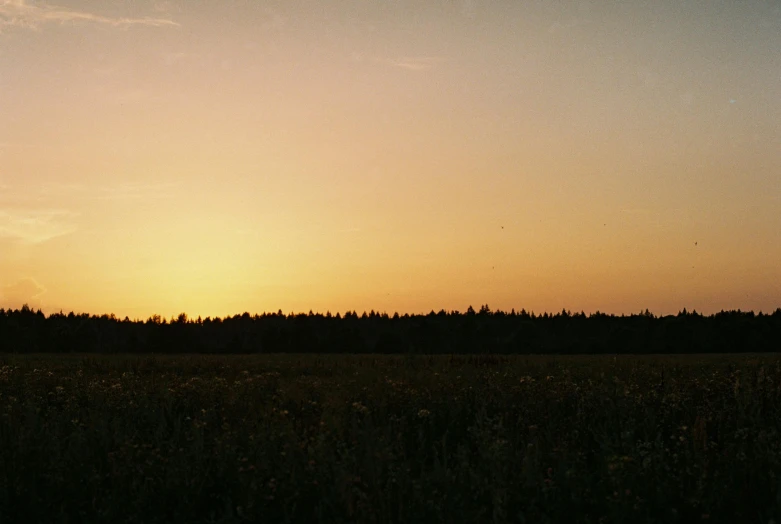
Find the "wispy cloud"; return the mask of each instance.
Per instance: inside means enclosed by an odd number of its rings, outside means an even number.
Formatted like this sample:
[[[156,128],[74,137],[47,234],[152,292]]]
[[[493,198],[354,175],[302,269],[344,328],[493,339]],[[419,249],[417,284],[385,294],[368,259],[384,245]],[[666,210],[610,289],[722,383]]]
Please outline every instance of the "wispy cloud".
[[[436,64],[443,61],[442,57],[430,56],[420,56],[416,57],[404,57],[390,60],[389,63],[394,66],[413,71],[424,71],[432,69]]]
[[[79,214],[64,210],[56,209],[25,210],[20,209],[0,209],[0,238],[7,238],[20,241],[26,244],[38,244],[54,238],[75,232],[77,227],[71,220]]]
[[[166,52],[161,54],[163,60],[166,65],[170,66],[184,61],[191,57],[198,56],[192,53],[180,52]]]
[[[160,183],[123,183],[107,186],[99,186],[83,184],[66,184],[60,183],[48,184],[40,188],[40,192],[45,196],[58,197],[66,196],[89,199],[108,199],[112,200],[123,199],[148,199],[169,198],[175,196],[174,190],[182,184],[175,182],[162,182]]]
[[[40,298],[46,291],[45,287],[31,277],[23,277],[10,284],[0,286],[0,303],[3,307],[20,308],[22,305],[27,304],[34,309],[40,307],[41,303]]]
[[[95,194],[98,198],[109,199],[145,199],[168,198],[174,196],[174,190],[181,184],[170,182],[172,183],[140,184],[136,184],[128,183],[105,187],[97,188]]]
[[[22,187],[10,185],[0,181],[0,229],[9,219],[9,215],[18,216],[28,212],[41,214],[40,209],[53,209],[57,202],[67,201],[75,204],[86,201],[105,200],[150,200],[171,198],[176,196],[176,189],[182,185],[177,182],[143,183],[132,183],[128,182],[111,185],[92,185],[76,183],[53,183],[43,184],[36,187]],[[64,216],[70,212],[57,210],[48,214],[60,215]]]
[[[382,64],[400,68],[412,71],[426,71],[431,69],[436,65],[445,61],[445,57],[435,56],[408,56],[392,58],[368,54],[362,51],[353,51],[350,55],[350,61],[357,63],[367,63]]]
[[[80,22],[99,24],[123,28],[134,26],[150,26],[154,27],[175,26],[180,24],[168,19],[147,17],[143,18],[113,18],[92,13],[73,10],[43,3],[31,4],[26,0],[0,0],[0,31],[4,27],[20,27],[34,29],[48,23],[57,23],[62,24]]]

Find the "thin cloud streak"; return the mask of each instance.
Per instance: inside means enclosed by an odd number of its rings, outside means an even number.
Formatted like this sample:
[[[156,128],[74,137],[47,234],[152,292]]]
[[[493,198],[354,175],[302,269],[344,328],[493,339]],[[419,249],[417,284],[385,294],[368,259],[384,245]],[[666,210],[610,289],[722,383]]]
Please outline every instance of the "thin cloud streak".
[[[75,224],[70,223],[69,219],[79,215],[70,211],[55,209],[31,210],[0,209],[0,238],[7,238],[20,241],[26,244],[39,244],[57,237],[73,233],[78,229]]]
[[[67,194],[74,196],[79,196],[90,199],[106,199],[110,200],[123,199],[135,199],[168,198],[174,196],[173,190],[182,184],[171,182],[167,183],[146,184],[140,183],[123,183],[111,186],[94,187],[83,184],[50,184],[42,188],[41,192],[47,195],[61,196]]]
[[[176,197],[176,189],[182,185],[176,182],[152,183],[124,183],[108,186],[92,186],[75,183],[54,183],[43,185],[35,189],[10,185],[0,181],[0,236],[19,236],[8,231],[18,231],[17,220],[8,217],[26,217],[25,213],[42,214],[77,215],[70,212],[59,212],[53,207],[65,199],[71,202],[99,201],[103,200],[118,201],[158,200]],[[41,213],[41,209],[53,211]],[[2,234],[5,226],[5,235]]]
[[[198,55],[194,53],[180,52],[167,52],[161,54],[162,59],[167,66],[170,66],[176,64],[181,63],[190,58],[197,57]]]
[[[117,186],[97,188],[97,197],[104,199],[131,199],[168,198],[174,196],[171,190],[181,185],[177,183],[162,183],[158,184],[122,184]]]
[[[444,60],[440,57],[433,57],[424,56],[420,57],[406,57],[390,60],[390,64],[396,67],[414,71],[423,71],[430,70],[436,64]]]
[[[1,0],[0,5],[0,30],[4,27],[19,27],[31,29],[36,29],[40,26],[47,23],[57,23],[62,24],[76,22],[84,22],[100,24],[123,28],[136,25],[156,27],[173,26],[179,26],[179,24],[171,20],[160,18],[113,18],[86,12],[75,11],[60,7],[46,4],[32,5],[28,4],[26,0]]]
[[[0,306],[18,308],[25,304],[33,308],[41,306],[40,296],[47,292],[45,287],[32,277],[23,277],[10,284],[0,286]]]

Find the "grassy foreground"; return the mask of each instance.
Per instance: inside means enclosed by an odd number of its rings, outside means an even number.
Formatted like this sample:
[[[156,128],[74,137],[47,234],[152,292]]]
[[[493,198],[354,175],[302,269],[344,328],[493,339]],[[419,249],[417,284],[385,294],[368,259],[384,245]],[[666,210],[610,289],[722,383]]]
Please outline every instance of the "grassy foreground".
[[[225,523],[251,522],[536,522],[729,522],[766,523],[781,521],[781,360],[780,356],[510,357],[268,356],[192,357],[0,357],[0,523],[64,522]]]

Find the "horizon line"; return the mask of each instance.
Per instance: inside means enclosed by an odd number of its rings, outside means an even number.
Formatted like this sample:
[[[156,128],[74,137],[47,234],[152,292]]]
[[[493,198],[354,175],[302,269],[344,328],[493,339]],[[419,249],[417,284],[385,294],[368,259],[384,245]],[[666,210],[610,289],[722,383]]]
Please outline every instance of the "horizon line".
[[[359,313],[354,309],[348,309],[343,312],[327,310],[323,312],[311,310],[285,313],[282,309],[252,313],[248,311],[220,316],[206,316],[198,315],[194,317],[184,312],[171,316],[170,321],[175,321],[183,315],[187,322],[230,319],[247,316],[252,319],[273,316],[282,316],[286,318],[301,316],[320,316],[328,318],[345,318],[346,316],[371,317],[372,313],[376,316],[392,318],[406,318],[436,316],[443,314],[450,316],[485,315],[530,316],[534,318],[565,316],[570,317],[585,317],[604,316],[616,318],[638,316],[647,316],[659,318],[693,315],[709,318],[723,313],[738,313],[768,316],[777,314],[781,315],[781,305],[768,313],[763,310],[722,309],[717,312],[706,314],[684,307],[677,312],[659,316],[647,308],[638,312],[607,313],[598,309],[587,312],[583,310],[575,311],[565,308],[559,311],[540,311],[512,308],[508,311],[501,309],[494,310],[485,304],[476,309],[470,305],[463,311],[453,309],[449,310],[442,308],[437,311],[433,309],[426,313],[404,312],[395,311],[391,313],[373,309]],[[165,316],[158,313],[153,313],[145,318],[135,317],[131,319],[128,315],[121,317],[113,313],[92,313],[71,311],[65,314],[62,309],[56,312],[44,313],[40,307],[34,308],[25,303],[19,308],[8,308],[0,307],[0,314],[28,312],[35,314],[42,314],[47,319],[56,316],[87,316],[91,318],[99,318],[106,317],[120,321],[146,322],[155,320],[169,322]]]

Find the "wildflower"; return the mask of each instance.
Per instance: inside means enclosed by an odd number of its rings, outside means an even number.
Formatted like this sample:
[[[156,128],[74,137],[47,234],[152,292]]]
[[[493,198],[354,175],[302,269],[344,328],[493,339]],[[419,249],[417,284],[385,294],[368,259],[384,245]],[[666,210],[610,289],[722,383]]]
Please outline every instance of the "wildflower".
[[[425,409],[420,409],[418,413],[418,417],[421,418],[425,418],[429,416],[430,415],[430,411]]]

